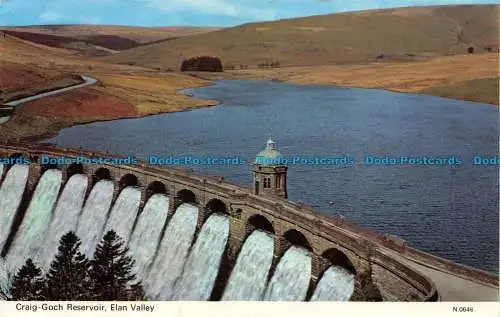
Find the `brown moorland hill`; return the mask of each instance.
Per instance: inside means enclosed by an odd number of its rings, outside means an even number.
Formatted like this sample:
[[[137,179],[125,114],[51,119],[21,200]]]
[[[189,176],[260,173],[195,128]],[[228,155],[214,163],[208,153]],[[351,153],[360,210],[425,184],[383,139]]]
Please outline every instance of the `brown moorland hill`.
[[[201,55],[220,56],[226,65],[237,65],[244,64],[250,67],[278,60],[281,66],[296,66],[351,63],[362,63],[376,61],[403,61],[436,56],[462,54],[472,45],[478,51],[483,51],[486,46],[498,45],[498,5],[459,5],[457,6],[442,6],[403,8],[353,12],[248,24],[216,31],[138,47],[105,58],[103,60],[120,63],[131,63],[153,67],[180,67],[182,60],[194,56]]]
[[[81,82],[81,78],[72,73],[51,68],[42,68],[38,62],[40,58],[44,58],[48,60],[54,60],[69,59],[73,58],[73,53],[67,50],[54,48],[30,42],[9,35],[3,36],[0,36],[0,102],[4,102],[8,100],[16,99],[20,97],[34,94],[49,89],[53,89],[72,85]]]
[[[52,35],[20,31],[4,30],[0,30],[0,31],[17,38],[39,44],[59,48],[69,49],[90,56],[103,56],[115,53],[120,50],[132,48],[141,45],[140,43],[122,37],[106,35],[99,35],[86,40],[64,36]]]
[[[16,108],[16,115],[8,122],[0,125],[0,135],[3,140],[36,140],[48,135],[52,135],[60,129],[76,124],[94,121],[134,117],[165,112],[171,112],[215,104],[211,101],[194,99],[178,92],[179,89],[207,85],[209,81],[170,72],[164,73],[149,69],[134,66],[113,64],[82,56],[71,50],[52,47],[24,40],[8,35],[0,37],[0,103],[81,82],[81,78],[75,75],[88,75],[98,80],[97,84],[88,88],[76,90],[24,104]]]
[[[74,56],[74,52],[70,50],[62,48],[56,48],[26,40],[7,34],[1,34],[0,39],[0,60],[4,60],[11,61],[11,57],[12,58],[23,55],[38,56],[41,58],[54,58],[61,57],[61,58]]]
[[[85,41],[91,41],[96,44],[106,47],[102,41],[110,37],[116,37],[142,44],[157,41],[174,37],[175,38],[196,34],[204,33],[217,30],[221,28],[205,27],[148,27],[126,26],[100,25],[36,25],[32,26],[2,27],[6,30],[19,31],[58,36],[63,36]]]
[[[21,31],[6,30],[2,30],[2,31],[12,36],[28,41],[49,46],[62,48],[75,49],[75,44],[82,43],[89,45],[100,47],[104,50],[106,49],[115,50],[124,50],[142,45],[140,43],[126,38],[112,35],[97,35],[87,39],[83,39],[67,36],[54,35]]]

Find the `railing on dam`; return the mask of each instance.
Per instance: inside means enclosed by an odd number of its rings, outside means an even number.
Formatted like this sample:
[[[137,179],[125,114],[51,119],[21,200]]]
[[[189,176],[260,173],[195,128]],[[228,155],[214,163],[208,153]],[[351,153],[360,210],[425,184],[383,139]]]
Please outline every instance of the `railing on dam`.
[[[390,252],[407,252],[411,255],[416,254],[420,257],[427,257],[426,253],[409,248],[405,245],[374,232],[360,228],[344,221],[343,217],[329,217],[315,213],[312,209],[302,204],[298,204],[279,197],[255,195],[251,190],[231,183],[220,177],[214,177],[170,167],[155,167],[142,163],[137,165],[119,167],[132,172],[159,176],[177,183],[183,183],[189,186],[196,186],[224,193],[233,200],[239,200],[247,204],[263,209],[272,211],[278,218],[282,218],[295,223],[314,235],[329,239],[333,236],[338,244],[357,253],[362,257],[367,257],[369,261],[387,269],[420,291],[424,296],[423,300],[434,301],[438,299],[437,289],[432,281],[391,256]],[[47,145],[35,146],[24,144],[0,143],[0,154],[4,150],[13,153],[24,153],[30,156],[39,156],[43,154],[58,156],[71,156],[84,155],[88,157],[98,157],[121,158],[116,155],[64,148]]]

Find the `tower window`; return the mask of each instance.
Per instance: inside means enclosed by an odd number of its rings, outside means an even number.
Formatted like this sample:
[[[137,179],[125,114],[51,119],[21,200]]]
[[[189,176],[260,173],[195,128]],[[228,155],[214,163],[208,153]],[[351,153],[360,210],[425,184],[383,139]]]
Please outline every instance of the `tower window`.
[[[264,177],[264,182],[263,187],[266,188],[271,188],[271,179],[267,177],[265,179]]]
[[[277,175],[276,178],[276,188],[281,188],[281,175]]]

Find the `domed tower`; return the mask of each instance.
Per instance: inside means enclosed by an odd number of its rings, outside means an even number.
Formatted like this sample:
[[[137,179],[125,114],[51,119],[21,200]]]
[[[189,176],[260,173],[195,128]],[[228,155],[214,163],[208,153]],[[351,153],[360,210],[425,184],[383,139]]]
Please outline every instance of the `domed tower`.
[[[267,142],[266,148],[258,154],[253,165],[254,189],[254,194],[272,194],[287,198],[287,167],[284,158],[280,152],[276,149],[275,144],[270,138]]]

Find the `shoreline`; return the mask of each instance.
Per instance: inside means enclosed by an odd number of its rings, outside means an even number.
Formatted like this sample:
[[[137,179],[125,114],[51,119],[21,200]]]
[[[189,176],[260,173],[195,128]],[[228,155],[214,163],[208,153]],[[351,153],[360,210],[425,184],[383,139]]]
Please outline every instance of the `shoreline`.
[[[344,88],[377,89],[398,93],[405,93],[432,96],[456,100],[495,105],[500,106],[498,82],[500,78],[497,71],[499,64],[498,53],[479,53],[477,54],[468,54],[432,57],[424,60],[401,62],[373,62],[350,64],[333,64],[302,66],[283,66],[275,68],[260,68],[228,70],[222,73],[208,73],[192,72],[191,75],[205,80],[262,80],[302,85],[317,85]]]
[[[181,90],[193,89],[213,85],[214,81],[209,81],[204,83],[196,83],[175,89],[175,95],[192,99],[192,103],[180,104],[181,103],[174,104],[174,109],[161,109],[142,112],[138,106],[140,104],[132,104],[135,108],[136,113],[131,115],[116,115],[116,117],[89,118],[85,118],[85,113],[80,116],[67,117],[47,116],[33,114],[33,111],[28,110],[21,113],[21,109],[30,103],[16,107],[15,112],[8,121],[0,125],[0,134],[5,134],[5,138],[1,138],[8,142],[23,142],[36,143],[55,137],[63,130],[76,126],[94,123],[118,120],[133,119],[138,119],[151,116],[171,113],[184,112],[205,108],[215,107],[221,103],[221,101],[208,99],[197,99],[186,93],[182,93]],[[42,122],[42,124],[37,126],[22,126],[27,122]],[[102,90],[98,87],[96,91],[106,93],[106,89]],[[20,131],[15,131],[17,126]],[[42,130],[37,134],[35,131]],[[116,96],[112,93],[111,96]],[[100,82],[99,78],[96,79]]]
[[[381,85],[377,87],[366,84],[340,84],[324,82],[314,82],[314,80],[305,81],[285,77],[298,68],[291,66],[271,70],[266,69],[262,70],[249,70],[254,73],[234,71],[215,73],[194,72],[186,73],[178,72],[177,75],[192,77],[206,81],[205,83],[200,83],[176,89],[175,94],[182,95],[192,99],[200,100],[200,104],[195,104],[188,106],[178,105],[178,109],[168,110],[151,111],[142,113],[137,109],[137,115],[131,115],[119,116],[112,118],[95,119],[85,120],[84,116],[74,120],[54,117],[52,122],[47,127],[41,126],[42,132],[37,135],[31,135],[30,131],[36,130],[36,127],[27,128],[25,132],[18,135],[7,135],[5,139],[17,142],[31,142],[35,143],[54,137],[63,130],[76,126],[100,122],[131,119],[138,119],[156,115],[197,110],[203,108],[215,107],[222,104],[223,100],[197,98],[187,90],[216,85],[217,81],[224,80],[249,80],[273,82],[298,85],[333,87],[345,89],[360,89],[381,90],[393,93],[399,93],[421,95],[446,99],[463,101],[498,107],[498,104],[487,103],[475,100],[460,98],[445,97],[435,94],[431,94],[420,91],[403,91]],[[21,120],[32,118],[29,114],[23,114]],[[7,126],[8,122],[0,125],[0,131]],[[35,120],[40,120],[44,116],[38,116]],[[284,74],[275,74],[280,71],[284,71]],[[13,118],[20,115],[14,114]],[[51,117],[46,117],[49,122]],[[309,70],[306,74],[312,74]]]
[[[311,83],[297,82],[292,80],[272,79],[247,78],[223,79],[211,79],[209,75],[208,77],[199,76],[198,78],[210,81],[228,80],[235,81],[241,80],[258,81],[273,82],[287,84],[292,84],[302,86],[319,86],[335,88],[352,89],[380,90],[393,93],[402,94],[418,95],[446,99],[480,104],[484,105],[488,105],[498,107],[500,104],[487,103],[479,101],[446,97],[420,92],[402,91],[389,88],[381,87],[358,86],[356,85],[342,85],[323,83]]]
[[[66,127],[63,123],[63,127],[56,129],[51,130],[39,135],[35,136],[26,136],[11,140],[11,142],[18,143],[38,143],[42,142],[47,139],[50,139],[55,137],[63,130],[82,125],[120,120],[129,120],[145,118],[157,115],[161,115],[192,111],[206,108],[210,108],[218,106],[218,104],[216,105],[205,104],[207,105],[192,106],[194,107],[179,110],[158,112],[154,113],[146,114],[135,116],[126,116],[109,119],[95,119],[86,121],[82,121],[72,124],[68,124]]]

